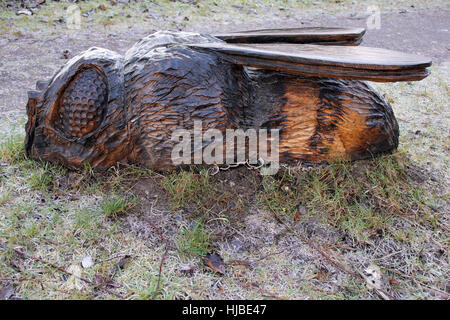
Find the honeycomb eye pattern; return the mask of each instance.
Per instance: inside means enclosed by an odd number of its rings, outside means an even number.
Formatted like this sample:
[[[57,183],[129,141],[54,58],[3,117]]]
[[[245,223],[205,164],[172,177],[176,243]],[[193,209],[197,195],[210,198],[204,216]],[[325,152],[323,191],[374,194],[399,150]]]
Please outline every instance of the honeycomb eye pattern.
[[[57,114],[56,124],[57,128],[67,135],[70,138],[80,138],[96,130],[100,125],[103,119],[103,115],[107,99],[107,85],[104,77],[100,72],[93,68],[88,68],[78,72],[69,84],[65,89],[61,97]]]

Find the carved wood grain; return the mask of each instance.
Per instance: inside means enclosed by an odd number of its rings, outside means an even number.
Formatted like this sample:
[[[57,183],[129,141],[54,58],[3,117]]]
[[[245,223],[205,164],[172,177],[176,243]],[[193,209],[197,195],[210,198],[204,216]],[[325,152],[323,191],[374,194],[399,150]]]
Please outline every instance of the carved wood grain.
[[[211,52],[221,52],[224,60],[237,64],[266,69],[291,73],[321,77],[328,77],[345,79],[366,80],[381,82],[410,81],[420,80],[428,76],[429,72],[426,68],[432,65],[430,60],[416,55],[378,48],[343,46],[330,46],[299,44],[242,44],[209,43],[205,44],[191,44],[193,48],[201,49]]]

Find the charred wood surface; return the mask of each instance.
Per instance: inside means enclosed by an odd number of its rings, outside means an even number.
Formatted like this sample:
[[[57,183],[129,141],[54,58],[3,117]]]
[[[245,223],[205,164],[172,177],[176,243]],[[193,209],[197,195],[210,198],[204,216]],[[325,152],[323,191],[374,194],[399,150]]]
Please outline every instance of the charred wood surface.
[[[430,60],[416,55],[403,53],[379,48],[342,46],[336,46],[285,44],[233,44],[213,43],[211,44],[193,44],[192,47],[209,51],[224,53],[223,58],[233,63],[243,65],[297,74],[325,77],[377,81],[378,82],[412,81],[424,79],[430,73],[426,68],[432,65]]]
[[[353,45],[357,45],[360,43],[365,32],[365,29],[361,28],[328,28],[313,27],[309,28],[270,29],[242,31],[231,33],[214,34],[214,36],[228,43],[295,43],[300,44],[311,43],[318,44]]]

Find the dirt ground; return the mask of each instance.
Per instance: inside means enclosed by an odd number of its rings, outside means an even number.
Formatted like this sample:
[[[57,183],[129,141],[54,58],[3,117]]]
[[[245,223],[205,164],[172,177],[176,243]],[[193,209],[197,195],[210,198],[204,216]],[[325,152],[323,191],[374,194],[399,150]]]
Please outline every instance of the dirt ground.
[[[0,180],[0,241],[76,271],[83,256],[92,256],[97,263],[93,268],[80,271],[83,276],[92,279],[112,269],[124,257],[130,256],[132,261],[119,271],[113,281],[120,287],[109,286],[127,298],[145,299],[154,297],[156,290],[162,299],[372,299],[389,298],[412,299],[450,299],[449,238],[449,166],[450,150],[449,141],[450,9],[447,2],[434,1],[424,8],[417,5],[418,1],[407,1],[398,5],[388,1],[378,1],[381,11],[381,29],[367,31],[362,44],[424,55],[433,59],[432,75],[423,82],[374,85],[392,104],[400,125],[401,135],[399,154],[376,161],[365,161],[350,165],[350,175],[365,186],[364,192],[376,193],[377,182],[389,190],[389,182],[401,177],[412,183],[395,191],[395,196],[408,201],[396,203],[389,195],[376,195],[367,206],[381,209],[373,213],[365,209],[350,209],[364,216],[359,220],[337,217],[327,220],[319,210],[341,212],[338,204],[321,194],[307,199],[320,206],[295,202],[296,209],[303,216],[293,228],[278,220],[276,212],[289,211],[289,201],[299,195],[289,188],[301,182],[303,172],[288,184],[282,176],[267,181],[242,167],[226,172],[207,182],[195,182],[190,202],[177,198],[178,185],[192,185],[192,176],[183,173],[155,174],[129,182],[120,171],[111,173],[106,191],[97,186],[103,183],[77,172],[61,172],[41,166],[36,172],[48,172],[56,183],[50,191],[30,187],[30,176],[19,165],[2,160]],[[0,135],[5,142],[10,135],[23,134],[27,90],[33,90],[36,81],[48,79],[72,56],[93,46],[103,47],[123,53],[142,37],[160,28],[207,33],[278,27],[345,26],[366,27],[366,5],[356,1],[341,7],[316,5],[300,10],[285,10],[279,0],[270,10],[240,4],[199,21],[179,11],[164,14],[152,7],[146,12],[158,17],[114,25],[82,24],[81,30],[68,30],[63,24],[46,22],[35,27],[21,26],[14,15],[0,15],[4,33],[0,37]],[[18,298],[115,298],[109,294],[72,279],[62,279],[59,273],[10,253],[1,258],[9,263],[3,270],[0,266],[0,278],[31,277],[31,282],[0,281],[0,289],[13,286]],[[104,218],[104,204],[110,190],[116,187],[141,199],[139,207],[133,207],[127,215],[114,220]],[[226,263],[225,275],[214,274],[204,267],[202,258],[211,246],[202,247],[203,236]],[[330,175],[339,180],[348,170],[338,166],[317,169],[317,173],[306,173],[312,180],[305,181],[314,189],[314,177],[328,185]],[[355,270],[366,270],[365,277],[376,277],[382,291],[373,290],[367,283],[334,265],[324,256],[330,256]],[[163,237],[178,244],[178,250],[170,249],[165,261],[163,274],[159,275],[160,261],[167,247],[153,226],[162,231]],[[205,227],[209,230],[196,229],[199,213],[207,206]],[[187,255],[180,254],[179,241],[195,243]],[[270,211],[272,193],[281,197],[274,212]],[[86,181],[86,186],[81,192],[73,185]],[[387,178],[374,177],[371,170],[385,174]],[[416,191],[416,187],[428,195],[425,200]],[[238,17],[233,17],[237,10],[244,12]],[[366,179],[375,181],[372,189]],[[358,225],[362,220],[371,227]],[[396,204],[388,207],[388,199]],[[42,290],[42,280],[48,287]]]

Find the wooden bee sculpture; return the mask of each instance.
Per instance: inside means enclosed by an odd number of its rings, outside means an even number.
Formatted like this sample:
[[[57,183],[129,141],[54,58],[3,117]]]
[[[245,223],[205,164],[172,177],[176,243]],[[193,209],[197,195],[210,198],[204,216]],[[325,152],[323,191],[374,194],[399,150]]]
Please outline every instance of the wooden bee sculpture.
[[[355,160],[394,150],[398,145],[399,128],[390,104],[363,80],[386,82],[421,80],[429,74],[430,59],[383,49],[358,46],[365,29],[320,28],[261,30],[227,34],[211,35],[180,32],[157,32],[142,39],[122,56],[112,51],[94,47],[74,57],[54,75],[50,81],[37,81],[37,90],[28,92],[26,135],[25,147],[27,156],[52,162],[58,162],[72,168],[78,168],[88,163],[95,168],[104,169],[121,162],[139,164],[155,170],[174,169],[171,153],[176,142],[171,137],[174,131],[180,129],[191,130],[196,120],[202,121],[203,130],[214,129],[224,132],[228,129],[279,129],[279,158],[281,162],[302,161],[314,163],[342,158]]]

